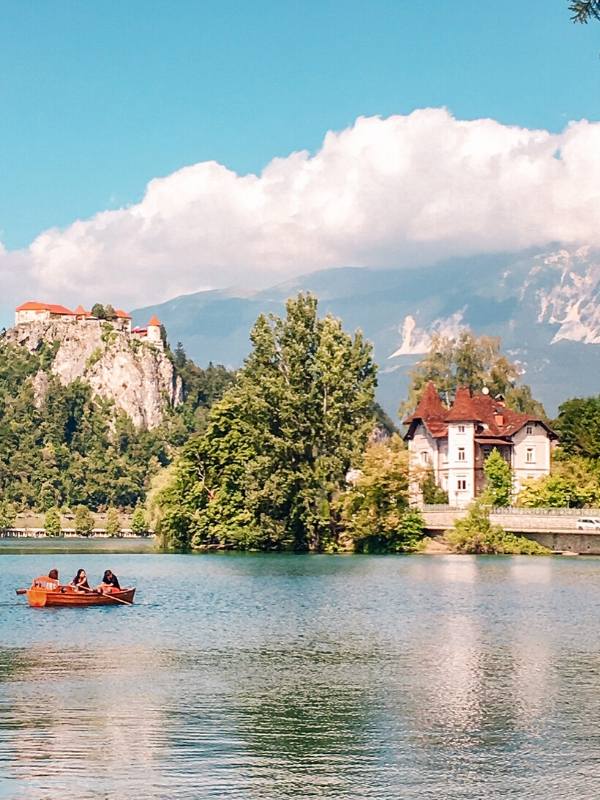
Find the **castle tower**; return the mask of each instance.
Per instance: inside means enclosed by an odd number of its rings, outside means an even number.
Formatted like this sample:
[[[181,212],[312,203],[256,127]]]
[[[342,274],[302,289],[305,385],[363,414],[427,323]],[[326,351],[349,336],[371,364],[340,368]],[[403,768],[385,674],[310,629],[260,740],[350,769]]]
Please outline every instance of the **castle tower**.
[[[153,315],[147,325],[147,340],[152,343],[162,347],[163,344],[161,334],[161,323],[157,316]]]

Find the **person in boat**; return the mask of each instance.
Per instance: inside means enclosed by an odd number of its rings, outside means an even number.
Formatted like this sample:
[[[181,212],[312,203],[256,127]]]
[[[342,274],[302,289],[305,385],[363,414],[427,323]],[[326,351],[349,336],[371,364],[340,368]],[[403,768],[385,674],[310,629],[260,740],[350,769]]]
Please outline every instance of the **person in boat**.
[[[36,577],[32,583],[32,587],[37,588],[43,588],[49,591],[56,591],[59,586],[59,574],[57,569],[51,569],[47,575]]]
[[[86,589],[90,589],[86,573],[84,569],[80,568],[70,584],[74,588],[81,591]]]
[[[110,592],[117,591],[121,589],[117,576],[110,570],[105,570],[101,584],[97,588],[98,591],[103,592]]]

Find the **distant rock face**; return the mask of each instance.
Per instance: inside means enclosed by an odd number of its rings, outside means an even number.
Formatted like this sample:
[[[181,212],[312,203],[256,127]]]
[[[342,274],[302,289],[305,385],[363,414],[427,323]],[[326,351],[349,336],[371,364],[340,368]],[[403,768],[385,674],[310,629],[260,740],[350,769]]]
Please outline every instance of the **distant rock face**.
[[[64,386],[79,378],[87,382],[95,394],[114,401],[116,407],[124,411],[137,427],[154,428],[162,422],[166,411],[182,402],[182,386],[171,362],[159,347],[132,337],[127,331],[114,328],[109,324],[100,320],[72,321],[43,321],[18,325],[7,332],[5,341],[26,347],[30,352],[37,352],[44,345],[55,348],[55,354],[50,368]],[[37,401],[42,402],[48,387],[39,373],[34,380]]]

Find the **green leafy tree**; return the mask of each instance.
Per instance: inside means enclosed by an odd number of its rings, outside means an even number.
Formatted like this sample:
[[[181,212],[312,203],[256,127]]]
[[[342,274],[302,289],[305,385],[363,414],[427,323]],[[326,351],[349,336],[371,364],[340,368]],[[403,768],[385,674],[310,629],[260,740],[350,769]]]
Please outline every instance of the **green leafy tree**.
[[[148,525],[144,511],[144,509],[139,505],[137,505],[132,516],[131,525],[131,529],[134,534],[138,536],[145,535],[148,531]]]
[[[266,549],[326,550],[333,535],[332,499],[343,486],[346,471],[358,458],[374,425],[373,413],[375,374],[370,347],[358,331],[353,338],[343,331],[340,321],[330,317],[318,319],[316,297],[301,295],[287,303],[286,318],[259,316],[251,334],[252,350],[235,382],[210,411],[206,433],[191,440],[184,448],[173,479],[162,495],[164,510],[161,529],[168,545],[177,547],[238,546]]]
[[[341,541],[348,540],[349,546],[357,552],[396,552],[414,550],[423,535],[423,519],[409,508],[408,487],[408,454],[400,437],[396,434],[388,440],[369,444],[365,452],[358,475],[351,485],[340,497],[337,503],[340,515]]]
[[[594,460],[600,458],[600,396],[570,399],[560,405],[558,418],[555,423],[560,440],[561,451],[568,456],[582,456]]]
[[[105,314],[104,318],[108,321],[114,321],[117,317],[116,312],[114,308],[111,304],[107,304],[104,308]]]
[[[16,512],[14,506],[9,502],[5,500],[0,500],[0,529],[5,529],[13,527],[16,519]]]
[[[59,508],[53,507],[46,512],[44,520],[44,527],[47,535],[52,536],[59,536],[62,530],[61,519],[61,514]]]
[[[74,523],[75,530],[78,535],[89,536],[92,534],[94,526],[94,518],[88,508],[82,505],[80,505],[75,508]]]
[[[484,464],[484,473],[486,480],[484,495],[484,502],[492,506],[510,506],[512,495],[512,470],[497,448],[494,448]]]
[[[471,504],[465,517],[456,521],[452,530],[446,532],[445,539],[454,551],[459,553],[482,554],[515,554],[538,555],[551,553],[548,549],[529,539],[507,532],[500,526],[490,523],[489,508],[480,500],[476,500]]]
[[[436,333],[432,338],[430,350],[410,373],[410,383],[407,401],[399,408],[402,416],[415,408],[427,383],[433,381],[441,396],[448,404],[459,386],[466,386],[476,393],[486,386],[493,397],[504,395],[507,405],[517,411],[530,413],[545,418],[544,407],[532,397],[531,390],[528,386],[519,384],[520,371],[517,365],[509,361],[500,351],[500,338],[485,336],[476,337],[470,330],[464,330],[456,337],[447,337]]]
[[[426,471],[420,482],[422,498],[424,504],[448,504],[448,493],[437,484],[433,468],[429,467]]]
[[[106,525],[106,531],[109,536],[113,537],[117,537],[121,535],[121,525],[119,513],[117,509],[112,507],[107,510]]]
[[[572,13],[571,19],[573,22],[586,24],[593,19],[600,20],[600,0],[572,0],[569,4],[569,9]]]
[[[104,305],[99,303],[95,303],[92,307],[91,314],[98,319],[106,320],[106,311]]]

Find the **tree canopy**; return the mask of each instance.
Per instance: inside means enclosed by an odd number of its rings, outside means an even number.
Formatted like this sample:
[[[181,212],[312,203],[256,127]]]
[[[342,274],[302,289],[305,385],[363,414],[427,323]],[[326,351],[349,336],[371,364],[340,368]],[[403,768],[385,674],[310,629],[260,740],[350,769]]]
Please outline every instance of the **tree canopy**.
[[[303,550],[324,548],[332,535],[333,521],[331,504],[334,496],[343,486],[347,469],[359,459],[374,424],[375,369],[370,348],[359,331],[351,337],[333,317],[318,318],[316,297],[302,294],[286,303],[286,318],[260,315],[251,333],[252,350],[234,384],[211,409],[205,434],[193,438],[185,447],[171,482],[162,494],[163,514],[161,529],[169,547],[229,546]]]
[[[441,396],[448,401],[454,396],[459,386],[467,386],[473,391],[480,391],[485,385],[493,396],[503,395],[508,406],[517,411],[530,413],[545,417],[544,406],[533,398],[530,387],[519,383],[521,372],[518,365],[501,353],[501,342],[498,337],[476,336],[471,330],[464,330],[456,337],[449,337],[434,333],[429,351],[410,373],[410,382],[407,400],[401,405],[400,412],[401,416],[415,408],[427,383],[433,381]]]
[[[572,13],[571,19],[573,22],[586,24],[593,19],[600,20],[600,0],[571,0],[569,3],[569,9]]]

